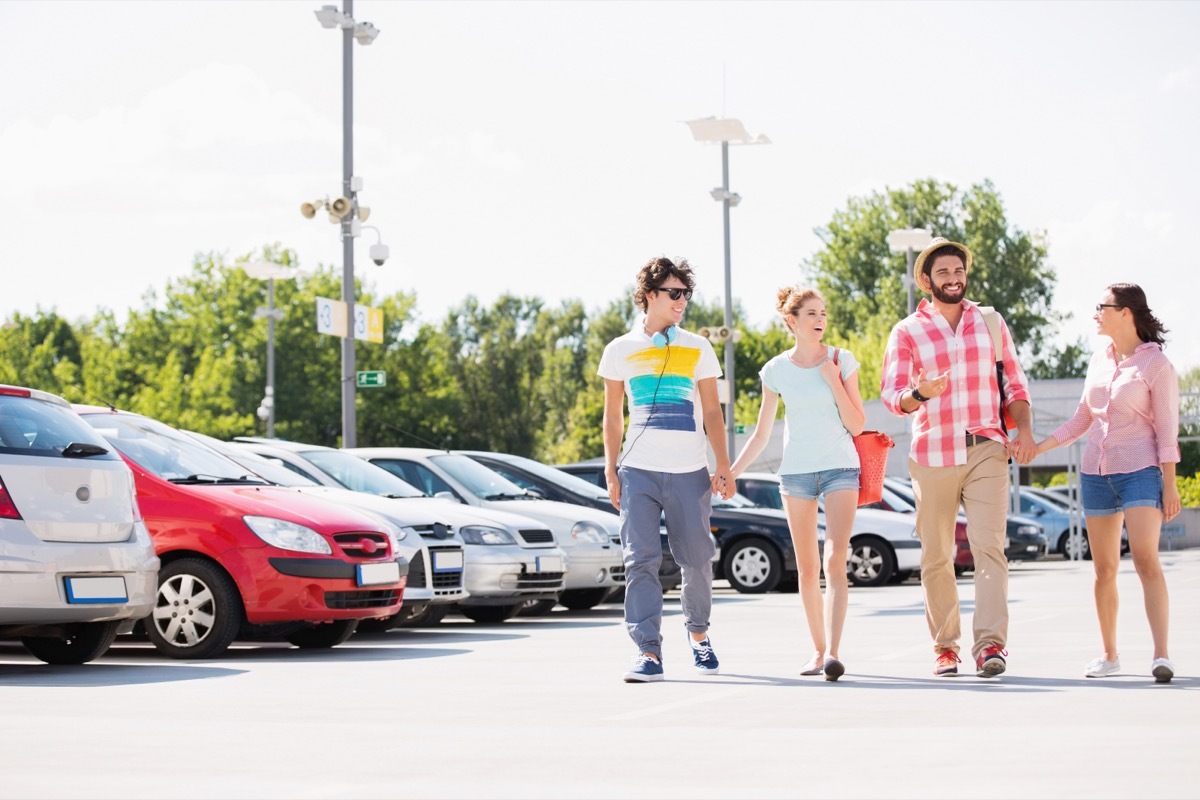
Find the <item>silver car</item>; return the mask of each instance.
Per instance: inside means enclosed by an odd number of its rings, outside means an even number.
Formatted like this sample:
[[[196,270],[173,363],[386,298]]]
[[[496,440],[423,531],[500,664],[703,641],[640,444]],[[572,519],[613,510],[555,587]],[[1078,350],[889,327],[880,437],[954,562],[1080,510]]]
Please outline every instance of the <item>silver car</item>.
[[[104,654],[118,634],[131,630],[136,620],[145,617],[154,609],[159,562],[137,505],[132,472],[118,454],[58,396],[31,389],[0,385],[0,638],[18,638],[32,655],[51,664],[82,664]]]
[[[543,524],[527,516],[468,508],[451,501],[431,497],[392,474],[340,450],[322,446],[250,437],[238,437],[230,446],[245,447],[321,484],[380,496],[411,511],[435,514],[449,523],[463,542],[464,563],[463,580],[467,595],[455,604],[460,613],[477,622],[502,622],[526,608],[530,602],[544,601],[553,605],[563,592],[567,561],[564,551],[555,544],[553,533]]]

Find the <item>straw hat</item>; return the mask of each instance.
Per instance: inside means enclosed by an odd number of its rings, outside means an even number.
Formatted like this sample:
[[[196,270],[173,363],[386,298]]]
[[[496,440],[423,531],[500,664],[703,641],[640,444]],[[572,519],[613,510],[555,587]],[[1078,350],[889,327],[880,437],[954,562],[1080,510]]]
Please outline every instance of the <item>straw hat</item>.
[[[965,267],[969,272],[972,262],[972,253],[965,245],[951,241],[943,237],[936,237],[931,242],[915,259],[913,269],[913,278],[916,285],[925,291],[929,290],[920,282],[926,258],[934,251],[947,246],[955,248],[959,251],[963,258]]]

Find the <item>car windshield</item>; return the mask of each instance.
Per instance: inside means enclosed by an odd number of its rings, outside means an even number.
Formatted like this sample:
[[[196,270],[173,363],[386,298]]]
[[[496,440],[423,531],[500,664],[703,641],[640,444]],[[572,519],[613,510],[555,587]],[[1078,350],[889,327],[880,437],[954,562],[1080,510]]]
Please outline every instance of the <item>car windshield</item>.
[[[533,496],[495,471],[466,456],[455,454],[430,456],[430,461],[460,483],[472,494],[481,499],[501,499],[532,498]]]
[[[85,456],[98,459],[119,459],[109,443],[69,408],[61,404],[16,393],[12,394],[0,394],[0,452],[30,456]],[[68,446],[77,445],[64,454]]]
[[[520,467],[541,478],[575,493],[587,496],[601,496],[607,498],[609,494],[599,488],[596,484],[535,460],[519,456],[506,456],[495,460],[504,461]]]
[[[230,444],[206,435],[188,431],[189,435],[268,481],[277,485],[288,487],[319,486],[320,484],[281,465],[242,446]]]
[[[301,452],[301,456],[311,462],[347,489],[389,497],[411,498],[427,496],[422,491],[389,472],[356,456],[334,449],[314,449]]]
[[[83,418],[123,455],[144,469],[165,480],[182,483],[210,484],[215,483],[264,483],[261,479],[247,471],[244,467],[183,433],[155,420],[131,414],[87,414]]]

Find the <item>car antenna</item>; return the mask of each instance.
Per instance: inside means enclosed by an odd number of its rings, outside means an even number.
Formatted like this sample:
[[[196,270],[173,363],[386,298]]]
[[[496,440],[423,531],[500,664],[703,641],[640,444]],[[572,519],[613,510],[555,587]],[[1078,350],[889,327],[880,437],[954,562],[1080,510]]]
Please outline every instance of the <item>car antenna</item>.
[[[407,436],[433,448],[443,450],[448,453],[451,452],[449,445],[450,437],[446,436],[446,446],[441,446],[416,434],[386,422],[380,422],[385,427],[391,429],[403,435]]]

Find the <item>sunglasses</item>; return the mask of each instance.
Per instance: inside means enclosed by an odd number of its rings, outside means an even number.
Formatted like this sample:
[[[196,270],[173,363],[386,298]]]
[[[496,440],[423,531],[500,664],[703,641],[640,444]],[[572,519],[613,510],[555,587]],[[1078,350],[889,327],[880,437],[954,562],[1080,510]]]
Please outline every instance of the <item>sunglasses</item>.
[[[1096,313],[1102,313],[1104,308],[1111,308],[1118,309],[1124,307],[1116,304],[1106,304],[1100,303],[1095,306]]]
[[[657,287],[655,291],[667,293],[672,301],[677,301],[682,298],[690,301],[693,294],[693,289],[679,288]]]

